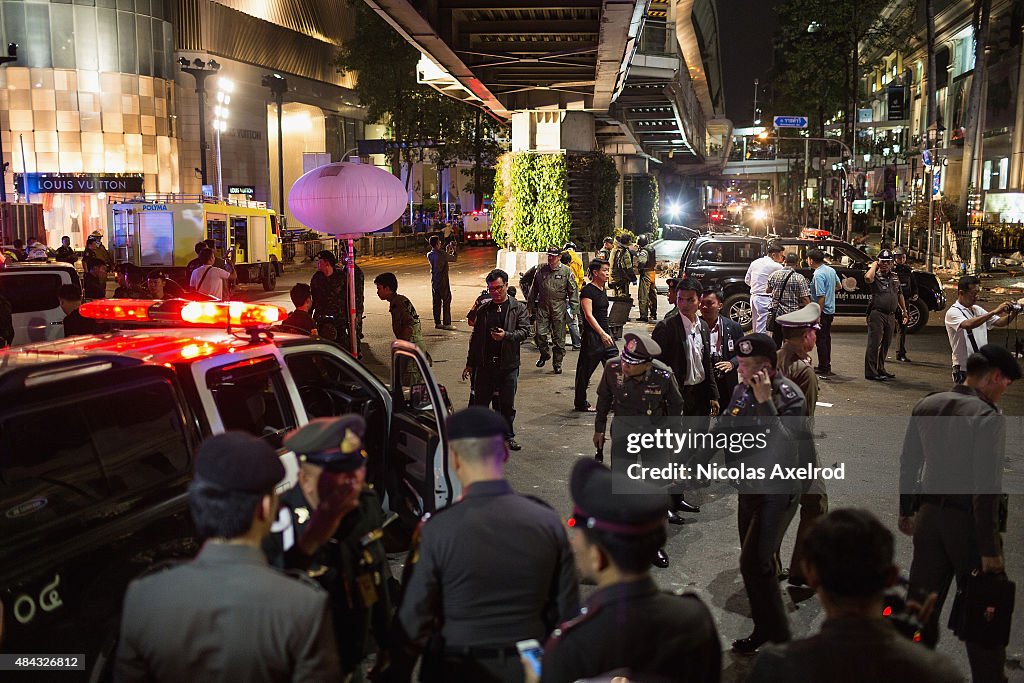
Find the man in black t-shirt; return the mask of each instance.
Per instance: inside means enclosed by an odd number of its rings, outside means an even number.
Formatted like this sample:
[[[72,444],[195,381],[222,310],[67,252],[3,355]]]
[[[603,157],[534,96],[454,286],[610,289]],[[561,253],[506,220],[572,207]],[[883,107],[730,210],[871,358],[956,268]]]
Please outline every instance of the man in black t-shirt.
[[[610,275],[610,264],[605,260],[595,259],[589,263],[588,271],[591,281],[582,288],[580,295],[582,315],[582,344],[576,368],[575,385],[574,410],[580,412],[592,412],[591,404],[587,400],[587,393],[591,377],[598,364],[604,364],[609,350],[615,351],[614,341],[611,336],[608,318],[609,302],[605,287]]]
[[[78,310],[82,303],[82,290],[76,284],[67,284],[61,286],[58,291],[59,307],[66,313],[63,321],[64,337],[79,335],[99,334],[105,331],[105,326],[94,319],[83,317]]]
[[[311,287],[304,283],[298,283],[291,288],[289,295],[296,309],[280,324],[285,331],[310,335],[316,332],[314,320],[310,313],[312,306]]]

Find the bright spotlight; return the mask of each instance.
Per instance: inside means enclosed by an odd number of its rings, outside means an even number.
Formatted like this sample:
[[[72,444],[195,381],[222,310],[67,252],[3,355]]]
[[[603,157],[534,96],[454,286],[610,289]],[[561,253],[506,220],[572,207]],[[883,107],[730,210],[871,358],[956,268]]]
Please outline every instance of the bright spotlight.
[[[767,218],[767,214],[766,210],[762,208],[754,209],[753,215],[754,219],[759,221],[763,221]]]
[[[667,205],[667,212],[670,217],[674,218],[679,216],[681,212],[681,208],[679,204],[675,203],[671,203]]]

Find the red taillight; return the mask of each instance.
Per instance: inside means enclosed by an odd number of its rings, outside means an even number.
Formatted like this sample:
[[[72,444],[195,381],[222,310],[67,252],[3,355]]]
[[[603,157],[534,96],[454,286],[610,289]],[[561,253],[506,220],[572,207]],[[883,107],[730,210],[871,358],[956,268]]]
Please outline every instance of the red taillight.
[[[148,312],[153,302],[144,301],[111,299],[112,300],[97,300],[84,303],[79,309],[79,313],[84,317],[101,320],[118,321],[148,321],[152,320]]]
[[[890,606],[886,606],[883,610],[883,616],[886,617],[890,617],[892,614],[892,609]]]

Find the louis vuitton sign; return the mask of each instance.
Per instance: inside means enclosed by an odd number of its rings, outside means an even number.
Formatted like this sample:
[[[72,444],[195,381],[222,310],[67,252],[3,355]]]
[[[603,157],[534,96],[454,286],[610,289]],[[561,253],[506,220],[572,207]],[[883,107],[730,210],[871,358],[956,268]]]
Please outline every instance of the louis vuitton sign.
[[[28,194],[40,194],[47,193],[70,194],[116,193],[138,194],[143,192],[144,179],[142,174],[66,174],[30,173],[19,176],[18,180],[19,190]],[[27,193],[22,185],[27,181]]]

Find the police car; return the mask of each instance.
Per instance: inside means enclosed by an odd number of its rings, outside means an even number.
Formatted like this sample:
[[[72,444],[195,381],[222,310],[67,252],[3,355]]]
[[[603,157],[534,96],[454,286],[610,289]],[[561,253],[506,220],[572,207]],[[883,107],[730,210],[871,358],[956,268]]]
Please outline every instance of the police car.
[[[392,546],[401,546],[422,515],[452,503],[460,493],[457,479],[449,472],[444,422],[450,408],[443,388],[434,379],[424,353],[411,344],[399,341],[392,345],[392,382],[389,388],[337,344],[314,338],[270,331],[269,327],[286,316],[277,306],[231,302],[100,300],[83,304],[81,314],[125,328],[105,334],[24,345],[0,351],[0,522],[4,543],[0,555],[0,653],[82,655],[91,680],[104,678],[114,651],[123,590],[133,577],[166,559],[191,557],[199,547],[187,511],[187,490],[197,446],[206,435],[240,429],[265,438],[277,448],[286,432],[314,417],[359,413],[366,419],[367,479],[380,493],[386,509],[399,515]],[[281,451],[288,473],[281,490],[294,483],[298,467],[294,454]]]
[[[6,298],[11,305],[14,334],[12,345],[57,339],[64,336],[62,321],[66,315],[60,307],[58,295],[61,286],[69,284],[82,285],[77,270],[73,265],[59,262],[8,262],[0,265],[0,295]]]

